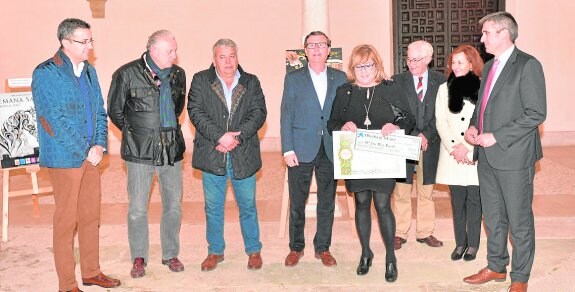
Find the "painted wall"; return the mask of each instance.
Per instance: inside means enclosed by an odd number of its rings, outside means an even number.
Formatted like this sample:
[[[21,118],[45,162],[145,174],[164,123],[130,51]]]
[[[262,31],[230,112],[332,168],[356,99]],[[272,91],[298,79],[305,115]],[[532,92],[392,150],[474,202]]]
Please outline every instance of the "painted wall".
[[[260,134],[263,150],[280,151],[279,111],[283,86],[285,49],[301,48],[302,36],[302,2],[293,0],[245,0],[241,1],[223,0],[200,1],[154,0],[107,0],[105,19],[92,19],[88,3],[83,0],[21,0],[2,2],[0,13],[0,40],[0,93],[7,90],[5,82],[6,78],[29,77],[36,65],[53,55],[59,45],[55,35],[58,22],[67,17],[78,17],[91,23],[95,45],[93,62],[98,72],[104,96],[107,95],[112,73],[121,65],[141,56],[148,36],[157,29],[168,29],[174,33],[178,42],[178,64],[188,72],[188,86],[194,73],[208,67],[211,62],[211,47],[216,40],[223,37],[234,39],[238,45],[240,63],[244,69],[260,77],[268,108],[268,119]],[[570,49],[571,44],[575,44],[575,33],[572,28],[573,23],[565,12],[575,10],[575,1],[559,0],[553,2],[530,0],[507,0],[507,10],[516,16],[520,30],[517,46],[541,59],[546,74],[548,99],[548,118],[544,126],[544,144],[575,144],[575,123],[566,121],[575,104],[568,91],[569,74],[565,72],[575,64]],[[354,46],[361,43],[373,44],[384,58],[386,71],[392,73],[391,0],[330,0],[330,33],[334,47],[343,47],[345,62]],[[115,153],[119,151],[120,132],[110,123],[110,152]],[[193,130],[186,113],[180,118],[184,125],[184,134],[191,142]]]

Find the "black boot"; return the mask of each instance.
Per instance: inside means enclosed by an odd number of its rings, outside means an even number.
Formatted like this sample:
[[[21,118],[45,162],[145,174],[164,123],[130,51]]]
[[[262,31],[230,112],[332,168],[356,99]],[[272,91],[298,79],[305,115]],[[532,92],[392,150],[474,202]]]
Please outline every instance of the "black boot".
[[[391,262],[386,264],[386,268],[385,279],[387,282],[392,282],[396,281],[398,274],[397,266],[395,262]]]
[[[467,245],[462,245],[464,246],[457,246],[454,250],[451,255],[451,260],[456,261],[456,260],[460,260],[463,256],[465,252],[467,249]]]
[[[477,247],[469,247],[466,252],[463,259],[466,261],[470,261],[475,260],[478,249]]]
[[[357,268],[357,275],[364,275],[368,273],[369,271],[370,266],[372,265],[373,255],[370,257],[361,257],[360,260],[359,264]]]

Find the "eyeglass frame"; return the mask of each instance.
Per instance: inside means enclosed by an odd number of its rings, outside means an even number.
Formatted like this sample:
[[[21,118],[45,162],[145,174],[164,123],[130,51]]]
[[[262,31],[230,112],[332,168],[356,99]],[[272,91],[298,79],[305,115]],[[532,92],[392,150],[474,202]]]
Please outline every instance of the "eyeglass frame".
[[[375,62],[373,62],[370,64],[358,65],[354,66],[354,70],[361,71],[370,71],[374,69],[375,67]]]
[[[92,38],[90,39],[86,39],[82,41],[80,41],[72,39],[67,39],[70,41],[84,45],[93,44],[95,40]]]
[[[418,59],[414,59],[406,58],[405,61],[407,65],[409,65],[413,63],[416,64],[420,62],[424,59],[430,56],[425,56],[423,57]]]
[[[325,42],[317,42],[313,43],[307,43],[305,44],[305,48],[309,49],[313,49],[317,48],[319,49],[328,48],[330,46],[329,43]]]

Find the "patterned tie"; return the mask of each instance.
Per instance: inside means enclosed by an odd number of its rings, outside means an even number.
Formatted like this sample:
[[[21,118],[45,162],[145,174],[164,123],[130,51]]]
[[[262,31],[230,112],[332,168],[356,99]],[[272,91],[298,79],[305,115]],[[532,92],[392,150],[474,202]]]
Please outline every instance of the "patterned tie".
[[[479,129],[482,134],[483,131],[483,125],[484,113],[488,99],[489,99],[491,88],[495,73],[499,64],[499,59],[495,59],[489,73],[484,89],[484,93],[481,105],[479,119]]]
[[[422,83],[423,77],[417,77],[419,78],[419,82],[418,82],[416,90],[417,94],[418,97],[420,101],[423,101],[424,96],[423,93],[423,85]]]

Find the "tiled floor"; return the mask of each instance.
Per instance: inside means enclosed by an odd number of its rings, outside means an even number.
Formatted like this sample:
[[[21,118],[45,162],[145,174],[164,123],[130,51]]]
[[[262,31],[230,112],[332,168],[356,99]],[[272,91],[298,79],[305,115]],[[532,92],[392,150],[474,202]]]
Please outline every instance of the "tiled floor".
[[[230,193],[226,207],[226,260],[213,272],[200,272],[200,265],[207,251],[201,182],[199,173],[191,168],[189,152],[184,161],[184,185],[180,259],[186,266],[184,273],[172,273],[160,263],[159,224],[161,205],[156,184],[151,195],[150,214],[150,260],[144,278],[134,279],[129,277],[130,263],[126,224],[127,200],[124,166],[119,157],[107,157],[103,163],[102,225],[101,230],[101,266],[103,271],[122,280],[122,286],[112,291],[505,291],[510,281],[474,286],[463,283],[462,278],[484,267],[486,251],[484,233],[477,260],[470,262],[453,262],[448,258],[454,246],[449,198],[444,186],[436,187],[435,196],[437,218],[435,235],[446,244],[441,248],[431,248],[415,242],[413,230],[402,250],[397,251],[399,274],[397,282],[390,284],[383,279],[385,251],[377,228],[373,223],[372,249],[376,255],[369,275],[358,277],[355,272],[360,252],[359,241],[353,236],[344,193],[337,196],[343,215],[335,220],[331,251],[338,261],[338,267],[325,268],[313,256],[312,240],[315,229],[315,220],[309,217],[306,229],[306,254],[299,265],[293,268],[284,268],[283,261],[289,250],[287,238],[278,238],[279,222],[284,176],[280,153],[264,153],[264,167],[258,175],[257,200],[262,235],[264,267],[259,272],[246,270],[247,257],[244,253],[236,206]],[[546,147],[544,159],[539,163],[535,186],[534,210],[536,222],[537,242],[535,262],[529,284],[530,291],[575,291],[575,281],[572,275],[575,270],[575,162],[574,147]],[[0,243],[0,291],[56,291],[58,286],[52,258],[51,228],[54,206],[51,194],[40,195],[40,217],[33,218],[31,196],[10,198],[10,214],[9,241]],[[29,179],[23,174],[11,178],[12,187],[18,189],[27,185]],[[45,171],[40,171],[39,178],[41,185],[49,184]],[[80,286],[85,291],[103,291],[103,289]]]

